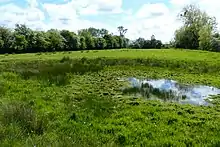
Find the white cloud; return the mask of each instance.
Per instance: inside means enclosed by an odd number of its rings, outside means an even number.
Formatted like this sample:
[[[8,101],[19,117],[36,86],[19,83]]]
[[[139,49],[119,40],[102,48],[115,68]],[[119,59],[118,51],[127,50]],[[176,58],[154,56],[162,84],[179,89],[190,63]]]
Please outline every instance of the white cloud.
[[[49,15],[52,21],[50,22],[49,26],[53,28],[66,29],[76,30],[92,26],[93,27],[103,27],[110,30],[110,31],[115,33],[117,29],[114,25],[114,28],[109,24],[105,24],[105,22],[93,22],[80,19],[80,15],[97,15],[109,13],[120,13],[124,12],[125,15],[127,15],[124,22],[121,20],[113,20],[114,22],[117,21],[119,25],[124,25],[128,30],[127,37],[132,38],[130,39],[135,39],[141,36],[149,39],[152,34],[156,35],[157,38],[165,41],[169,41],[178,25],[175,21],[175,18],[171,11],[164,3],[160,3],[150,4],[148,3],[142,6],[135,14],[131,14],[131,10],[125,11],[121,9],[122,5],[122,1],[120,0],[72,0],[65,4],[55,5],[57,4],[44,4],[45,9]],[[66,20],[61,21],[61,18]]]
[[[118,6],[116,1],[115,0],[111,1],[106,1],[110,4],[108,5],[104,4],[101,0],[95,0],[91,1],[87,0],[73,0],[66,3],[57,5],[58,4],[43,4],[44,9],[45,9],[49,16],[51,21],[48,25],[49,28],[67,29],[75,31],[79,29],[91,27],[101,28],[105,28],[111,30],[109,31],[113,30],[111,25],[110,27],[110,25],[103,22],[90,21],[81,19],[80,15],[96,15],[102,13],[103,10],[104,12],[104,8],[109,13],[113,13],[117,10]]]
[[[94,4],[93,4],[91,5],[90,5],[85,8],[81,8],[80,13],[82,15],[94,15],[99,13],[98,10],[98,6]]]
[[[169,10],[167,6],[163,3],[156,3],[154,4],[146,4],[141,7],[136,14],[137,19],[138,18],[142,18],[151,17],[165,15],[169,13]]]
[[[12,3],[10,3],[0,6],[0,23],[6,24],[10,27],[14,27],[14,23],[24,23],[33,28],[42,28],[46,30],[52,28],[63,29],[67,29],[75,31],[79,29],[91,27],[101,28],[105,28],[112,32],[117,33],[117,26],[122,25],[128,29],[126,36],[132,39],[135,39],[139,37],[143,37],[149,39],[153,33],[157,39],[161,39],[163,41],[169,41],[172,37],[175,31],[181,24],[176,19],[177,14],[181,10],[183,6],[190,3],[199,4],[199,5],[203,11],[204,9],[207,13],[216,17],[220,25],[220,5],[220,1],[214,0],[169,0],[169,6],[164,3],[147,3],[141,6],[135,13],[133,9],[127,10],[122,10],[122,0],[71,0],[67,1],[63,4],[56,4],[48,3],[42,4],[37,0],[25,0],[29,4],[27,8],[22,8]],[[111,14],[112,23],[108,24],[104,21],[100,22],[82,19],[82,16],[88,16],[93,15],[97,17],[101,15],[110,16],[109,14]],[[49,17],[49,22],[45,23],[45,14],[39,7],[39,5],[43,7]],[[0,3],[5,2],[10,0],[0,0]],[[113,14],[119,14],[124,17],[119,18],[118,15]],[[123,2],[129,3],[128,0]]]
[[[68,13],[69,13],[68,10],[72,9],[72,11],[76,11],[78,14],[83,15],[88,15],[103,14],[120,13],[122,13],[123,12],[121,8],[122,6],[122,0],[71,0],[64,4],[61,4],[59,5],[63,7],[59,7],[59,11],[64,11]],[[57,4],[44,4],[45,9],[48,9],[48,6],[54,7],[58,7],[56,6],[51,6]]]
[[[143,37],[147,39],[150,39],[151,35],[155,35],[157,39],[159,39],[165,42],[166,42],[170,41],[173,36],[175,29],[179,27],[179,23],[176,20],[176,15],[173,10],[168,7],[163,3],[157,3],[151,4],[150,3],[143,5],[137,12],[137,13],[130,16],[130,19],[127,19],[125,25],[128,29],[128,31],[127,36],[132,39],[135,39],[139,37]]]
[[[88,2],[87,0],[87,4],[88,6],[92,5],[96,5],[97,10],[101,11],[102,12],[117,13],[121,13],[122,11],[121,6],[122,8],[122,0],[89,0]],[[86,0],[81,0],[84,1]]]
[[[40,4],[36,1],[38,0],[26,0],[30,7],[36,7]]]
[[[181,26],[181,22],[177,20],[177,16],[178,14],[185,5],[190,4],[195,4],[199,6],[202,10],[206,11],[209,15],[214,16],[216,17],[219,24],[218,28],[220,28],[220,1],[212,0],[170,0],[169,3],[170,3],[169,7],[163,3],[158,3],[150,4],[148,3],[142,6],[137,12],[137,13],[129,17],[126,21],[125,25],[129,30],[127,34],[128,37],[134,39],[140,36],[142,37],[149,38],[153,33],[156,37],[156,38],[160,39],[165,42],[166,42],[170,41],[173,37],[175,30]]]
[[[17,23],[24,23],[28,25],[29,24],[41,22],[45,19],[44,14],[40,9],[33,7],[29,7],[24,9],[24,8],[19,7],[12,3],[10,3],[0,7],[0,16],[1,14],[0,21],[1,23],[9,27],[15,27],[13,26]]]
[[[71,5],[65,4],[59,4],[61,5],[53,4],[44,4],[43,6],[44,8],[47,12],[50,18],[50,19],[54,20],[65,19],[73,19],[77,18],[76,10]]]

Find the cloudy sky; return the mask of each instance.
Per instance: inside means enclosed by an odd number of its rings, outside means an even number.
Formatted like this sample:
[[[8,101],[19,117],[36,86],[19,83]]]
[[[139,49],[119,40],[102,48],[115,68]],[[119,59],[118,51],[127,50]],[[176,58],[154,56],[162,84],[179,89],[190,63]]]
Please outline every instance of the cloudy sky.
[[[114,33],[115,35],[117,32],[117,26],[122,25],[129,30],[125,36],[131,39],[135,39],[141,36],[147,39],[153,34],[164,42],[170,41],[176,28],[177,28],[181,25],[176,16],[183,6],[190,3],[199,4],[201,9],[204,9],[206,12],[215,17],[220,21],[220,1],[216,0],[0,0],[0,24],[10,27],[14,27],[15,23],[22,23],[34,29],[41,29],[46,30],[51,28],[64,29],[75,31],[79,29],[91,27],[101,28],[105,28]]]

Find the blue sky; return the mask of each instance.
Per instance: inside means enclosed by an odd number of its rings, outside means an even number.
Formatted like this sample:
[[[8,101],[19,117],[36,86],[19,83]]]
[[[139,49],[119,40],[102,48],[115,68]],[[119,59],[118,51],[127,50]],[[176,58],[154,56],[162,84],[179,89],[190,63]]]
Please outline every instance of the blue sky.
[[[200,3],[206,10],[215,15],[220,16],[218,11],[220,8],[220,2],[215,0],[145,0],[0,0],[0,24],[10,27],[14,27],[15,23],[23,23],[32,28],[35,29],[47,30],[51,28],[64,29],[75,31],[79,29],[90,27],[105,28],[117,35],[117,26],[122,25],[128,29],[127,37],[131,39],[135,39],[139,37],[149,38],[153,34],[164,42],[170,41],[172,39],[174,32],[181,24],[177,21],[176,16],[184,5],[190,3]]]

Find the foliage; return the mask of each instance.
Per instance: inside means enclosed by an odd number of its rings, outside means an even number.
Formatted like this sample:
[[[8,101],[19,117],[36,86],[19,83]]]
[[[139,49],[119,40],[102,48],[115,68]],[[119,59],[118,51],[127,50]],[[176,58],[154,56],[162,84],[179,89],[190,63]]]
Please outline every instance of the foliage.
[[[51,29],[47,31],[38,31],[30,29],[26,25],[22,24],[16,24],[14,30],[11,30],[5,27],[0,27],[0,53],[28,53],[45,52],[66,51],[89,50],[100,49],[98,50],[109,49],[120,49],[130,47],[132,48],[134,45],[130,44],[129,39],[125,37],[125,33],[129,31],[122,26],[119,26],[118,28],[120,35],[113,35],[107,30],[103,28],[102,29],[98,29],[91,27],[87,29],[83,29],[79,30],[77,34],[68,30],[63,30]],[[147,48],[161,48],[162,44],[161,40],[156,40],[153,44],[149,44]]]
[[[202,50],[208,50],[212,49],[211,42],[212,36],[211,31],[211,27],[207,25],[208,26],[204,26],[199,32],[199,40],[198,38],[199,42],[199,48]]]
[[[156,40],[155,37],[152,37],[153,36],[155,35],[152,35],[151,37],[151,40],[146,40],[143,38],[138,38],[137,40],[133,41],[132,45],[131,43],[131,48],[142,49],[160,49],[162,46],[162,42],[160,40]]]
[[[175,31],[175,47],[179,48],[192,49],[197,49],[213,51],[218,51],[218,46],[214,36],[214,34],[216,34],[217,27],[217,23],[215,17],[209,17],[207,13],[200,10],[198,6],[190,4],[191,5],[186,5],[182,10],[180,16],[179,14],[181,21],[182,19],[183,25],[179,29]]]

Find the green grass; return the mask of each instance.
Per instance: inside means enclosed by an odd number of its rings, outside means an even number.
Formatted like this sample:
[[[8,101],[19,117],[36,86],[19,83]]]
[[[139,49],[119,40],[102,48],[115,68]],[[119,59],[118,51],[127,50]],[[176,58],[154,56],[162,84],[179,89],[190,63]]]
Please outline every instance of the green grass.
[[[84,57],[91,58],[103,57],[118,58],[149,58],[147,57],[153,58],[174,59],[183,60],[188,59],[186,60],[201,61],[212,61],[214,60],[220,62],[219,54],[218,53],[203,51],[188,50],[168,49],[148,49],[144,50],[132,49],[123,49],[119,50],[103,50],[97,51],[95,50],[87,51],[64,52],[46,53],[31,54],[33,53],[24,54],[20,54],[0,55],[0,59],[1,61],[10,60],[38,60],[59,59],[63,57],[64,56],[69,56],[72,58],[80,58]]]
[[[216,105],[212,106],[204,106],[182,105],[177,103],[173,103],[147,100],[140,97],[134,97],[123,93],[120,89],[127,84],[118,80],[118,78],[130,77],[145,78],[152,78],[156,79],[165,78],[176,80],[181,83],[212,85],[220,88],[220,64],[220,56],[216,53],[193,51],[167,50],[149,50],[115,51],[112,50],[108,51],[97,51],[48,54],[30,54],[1,56],[0,89],[0,128],[0,146],[64,146],[92,146],[96,147],[101,146],[169,146],[220,146],[220,107],[218,97],[216,97]]]

